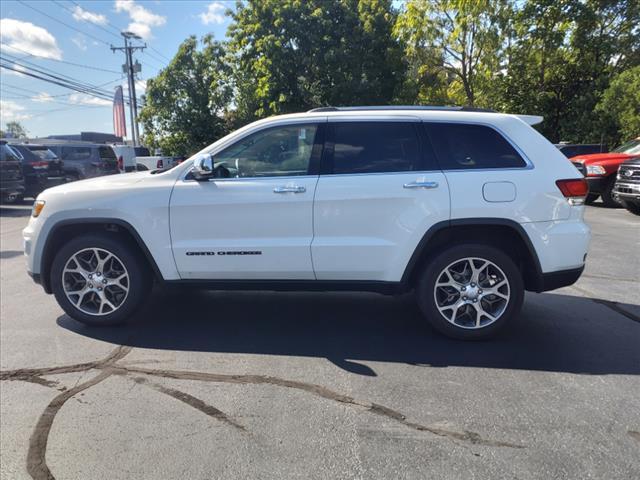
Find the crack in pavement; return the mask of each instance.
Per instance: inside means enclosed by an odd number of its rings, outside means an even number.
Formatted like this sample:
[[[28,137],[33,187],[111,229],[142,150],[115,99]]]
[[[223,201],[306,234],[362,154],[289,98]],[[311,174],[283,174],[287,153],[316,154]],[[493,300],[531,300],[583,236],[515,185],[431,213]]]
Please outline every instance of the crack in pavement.
[[[0,381],[22,381],[34,383],[49,387],[57,386],[57,382],[46,380],[43,376],[96,370],[100,373],[92,378],[69,389],[65,389],[50,402],[40,416],[30,438],[27,456],[27,471],[34,480],[55,480],[46,462],[46,453],[49,436],[56,415],[67,401],[79,393],[92,387],[114,375],[127,376],[131,374],[138,375],[132,379],[137,383],[145,385],[182,402],[211,417],[228,424],[246,433],[245,427],[234,421],[222,411],[187,393],[149,381],[140,375],[170,379],[200,381],[220,383],[252,385],[269,385],[300,390],[328,400],[351,406],[363,408],[367,411],[394,421],[414,430],[428,432],[437,436],[446,438],[456,443],[460,441],[478,445],[497,447],[524,448],[524,445],[508,442],[486,439],[476,432],[450,430],[408,421],[404,414],[382,405],[354,398],[315,384],[263,375],[247,374],[234,375],[192,371],[182,371],[144,368],[118,362],[131,352],[132,346],[119,346],[106,357],[100,360],[63,366],[0,371]],[[636,431],[628,433],[635,438]]]
[[[162,393],[170,396],[196,409],[213,418],[217,419],[234,427],[242,431],[246,431],[245,427],[236,422],[220,410],[189,394],[176,389],[163,386],[156,383],[148,382],[145,378],[137,377],[133,379],[137,383],[149,386]]]

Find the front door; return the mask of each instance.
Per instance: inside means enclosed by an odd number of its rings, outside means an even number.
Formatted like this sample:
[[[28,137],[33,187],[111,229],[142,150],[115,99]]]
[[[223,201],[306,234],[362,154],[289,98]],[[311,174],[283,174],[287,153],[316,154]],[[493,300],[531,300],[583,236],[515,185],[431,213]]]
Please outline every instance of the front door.
[[[248,280],[281,279],[314,279],[310,248],[313,235],[313,199],[318,176],[316,171],[321,151],[321,124],[308,122],[270,127],[248,135],[221,151],[213,154],[219,177],[208,181],[196,181],[188,175],[175,185],[170,204],[170,228],[175,261],[182,279],[229,279]]]

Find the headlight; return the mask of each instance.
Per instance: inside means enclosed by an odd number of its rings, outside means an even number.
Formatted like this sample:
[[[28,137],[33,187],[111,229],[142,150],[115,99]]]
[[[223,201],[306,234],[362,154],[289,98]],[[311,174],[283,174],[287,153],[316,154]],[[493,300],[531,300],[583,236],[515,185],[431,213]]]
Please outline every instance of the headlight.
[[[606,174],[604,167],[598,165],[594,165],[592,166],[588,166],[586,167],[587,173],[587,175],[594,175],[592,176],[602,175]]]
[[[34,203],[32,210],[32,217],[36,218],[37,217],[39,216],[43,209],[45,205],[45,201],[43,200],[36,200]]]

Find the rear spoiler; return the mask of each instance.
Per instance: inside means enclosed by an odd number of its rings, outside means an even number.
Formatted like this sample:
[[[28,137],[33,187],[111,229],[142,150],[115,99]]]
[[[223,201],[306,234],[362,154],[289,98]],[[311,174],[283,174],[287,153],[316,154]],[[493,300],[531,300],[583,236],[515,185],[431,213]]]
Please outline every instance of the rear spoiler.
[[[532,126],[540,123],[544,120],[544,116],[530,115],[524,115],[516,114],[514,116],[520,119],[526,123]]]

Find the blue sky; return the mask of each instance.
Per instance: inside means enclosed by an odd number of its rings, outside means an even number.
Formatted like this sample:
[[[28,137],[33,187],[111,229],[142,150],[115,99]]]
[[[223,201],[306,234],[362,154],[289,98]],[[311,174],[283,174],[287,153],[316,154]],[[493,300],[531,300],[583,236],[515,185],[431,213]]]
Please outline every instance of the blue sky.
[[[143,53],[138,52],[133,56],[143,65],[137,86],[139,97],[145,80],[152,77],[172,58],[181,42],[190,35],[202,36],[211,32],[217,39],[223,39],[230,19],[224,15],[225,9],[234,7],[235,1],[175,0],[21,0],[3,0],[0,4],[0,47],[3,63],[21,69],[12,60],[53,74],[69,77],[84,84],[102,85],[102,89],[112,93],[118,84],[126,88],[126,79],[120,72],[125,59],[122,52],[112,52],[108,45],[123,46],[123,41],[117,31],[130,30],[142,36],[148,47]],[[0,122],[4,128],[7,121],[18,120],[26,127],[30,136],[44,136],[52,134],[71,134],[83,131],[113,132],[111,102],[99,99],[2,68],[0,72]]]

